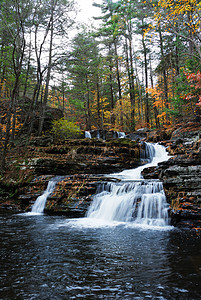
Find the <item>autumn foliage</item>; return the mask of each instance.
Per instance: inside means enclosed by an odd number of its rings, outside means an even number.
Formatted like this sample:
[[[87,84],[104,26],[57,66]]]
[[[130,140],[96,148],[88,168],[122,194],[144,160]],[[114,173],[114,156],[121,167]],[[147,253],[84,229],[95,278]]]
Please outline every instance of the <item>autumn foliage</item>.
[[[63,118],[61,118],[61,119],[53,121],[51,132],[51,133],[56,140],[61,140],[63,139],[76,137],[80,134],[80,130],[78,126],[76,126],[76,124],[68,121]]]
[[[190,90],[188,94],[186,94],[184,98],[187,100],[192,100],[190,101],[196,102],[197,107],[198,106],[201,106],[201,72],[199,71],[196,73],[185,73],[186,77],[187,80],[190,86]]]

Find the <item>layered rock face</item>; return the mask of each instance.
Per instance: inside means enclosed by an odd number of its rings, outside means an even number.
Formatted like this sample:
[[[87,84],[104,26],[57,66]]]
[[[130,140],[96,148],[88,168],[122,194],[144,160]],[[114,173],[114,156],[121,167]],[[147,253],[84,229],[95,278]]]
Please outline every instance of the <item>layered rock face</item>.
[[[126,168],[133,168],[139,166],[140,156],[140,144],[134,141],[123,139],[104,141],[96,139],[84,139],[82,140],[69,140],[61,144],[46,147],[46,146],[38,148],[41,153],[40,158],[37,159],[34,166],[36,174],[50,174],[61,175],[84,174],[107,174],[120,171]]]
[[[110,140],[106,141],[95,139],[84,139],[82,140],[69,140],[63,143],[55,145],[49,145],[47,140],[44,144],[41,140],[34,141],[34,147],[33,149],[35,158],[31,167],[35,175],[35,177],[27,187],[23,187],[20,192],[21,194],[18,198],[19,209],[25,210],[29,210],[39,195],[40,196],[47,187],[48,181],[57,176],[61,177],[57,184],[53,193],[48,199],[46,205],[45,212],[49,214],[64,214],[70,217],[77,217],[84,216],[88,207],[92,200],[92,196],[95,194],[98,184],[104,181],[111,181],[115,179],[105,177],[106,174],[122,171],[126,168],[134,168],[140,165],[140,152],[143,151],[143,144],[138,143],[127,139]]]
[[[104,182],[113,181],[117,181],[119,180],[101,176],[89,175],[79,174],[81,175],[60,176],[59,179],[57,175],[58,181],[52,194],[48,197],[45,208],[44,212],[50,215],[64,215],[68,217],[72,217],[76,218],[80,217],[84,217],[92,201],[93,196],[96,192],[98,185]],[[47,187],[48,181],[53,179],[55,176],[43,175],[35,178],[30,184],[27,190],[25,195],[21,195],[18,199],[21,203],[21,209],[29,211],[36,200],[38,196],[42,194]]]
[[[169,161],[162,163],[156,168],[145,169],[142,175],[146,178],[158,178],[163,181],[166,196],[171,208],[170,213],[173,225],[190,228],[201,228],[201,148],[200,129],[195,127],[189,129],[187,126],[173,132],[171,141],[163,143],[168,147],[169,153],[173,156]]]

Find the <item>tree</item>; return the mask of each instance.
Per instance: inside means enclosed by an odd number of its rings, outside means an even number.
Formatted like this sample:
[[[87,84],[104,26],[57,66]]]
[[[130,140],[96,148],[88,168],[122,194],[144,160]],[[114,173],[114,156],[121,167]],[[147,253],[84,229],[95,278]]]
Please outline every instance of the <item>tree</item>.
[[[100,99],[99,76],[99,70],[100,60],[98,46],[92,34],[89,31],[88,33],[84,31],[77,34],[73,40],[72,47],[73,48],[66,60],[67,70],[69,74],[68,78],[69,78],[71,88],[70,90],[71,98],[70,102],[76,104],[80,108],[82,108],[82,113],[86,114],[85,115],[86,123],[86,130],[90,130],[93,122],[98,127],[100,123]],[[91,111],[91,104],[94,99],[94,94],[95,92],[97,97],[98,121],[93,117]]]
[[[9,42],[12,49],[12,59],[13,77],[13,81],[12,85],[10,98],[9,109],[7,115],[7,123],[4,144],[2,159],[2,169],[5,169],[5,162],[9,141],[10,137],[11,123],[11,118],[13,118],[12,125],[12,138],[13,140],[15,135],[16,113],[16,109],[17,103],[19,96],[19,92],[20,78],[21,74],[26,45],[25,32],[26,34],[26,23],[30,16],[31,8],[31,3],[27,0],[11,0],[7,1],[1,1],[1,20],[4,26],[9,33],[10,34],[10,38]]]
[[[176,2],[173,0],[168,1],[160,0],[157,4],[155,11],[155,19],[157,23],[165,23],[166,30],[173,33],[189,42],[189,55],[192,56],[194,51],[193,48],[195,48],[195,50],[201,59],[201,53],[200,44],[201,40],[200,33],[200,25],[201,21],[200,8],[200,1],[194,0],[183,0]]]
[[[121,1],[121,5],[119,5],[118,9],[118,13],[119,13],[121,17],[121,21],[120,26],[122,29],[122,33],[125,39],[125,43],[124,48],[125,54],[126,66],[128,77],[129,92],[131,105],[131,124],[130,128],[131,130],[135,130],[135,102],[136,98],[135,94],[134,69],[134,59],[133,38],[133,25],[134,7],[134,3],[131,1]]]
[[[102,12],[103,16],[97,18],[102,20],[102,24],[97,33],[97,36],[101,38],[102,43],[107,46],[108,50],[108,59],[110,71],[109,82],[110,80],[110,91],[111,109],[114,109],[115,98],[119,99],[120,105],[122,108],[122,101],[121,103],[122,95],[121,79],[120,64],[120,57],[118,53],[118,49],[120,42],[121,38],[120,29],[120,16],[118,13],[118,8],[120,4],[119,2],[114,3],[112,0],[106,0],[101,4],[94,4],[95,6],[100,7]],[[115,84],[112,75],[114,72],[113,70],[115,67],[117,92],[115,90]],[[120,125],[123,129],[123,123],[122,110],[121,108],[120,117]],[[112,123],[114,123],[114,118],[111,119]]]
[[[1,24],[3,29],[0,33],[0,42],[1,50],[0,69],[1,75],[0,79],[2,84],[1,95],[5,96],[5,84],[9,94],[9,107],[7,115],[7,124],[4,143],[4,147],[2,163],[2,167],[5,168],[5,159],[11,135],[13,141],[15,136],[16,118],[17,107],[20,103],[22,96],[25,97],[27,90],[27,85],[29,77],[34,68],[31,64],[35,62],[32,59],[32,38],[34,34],[34,47],[36,58],[37,81],[33,93],[29,111],[26,116],[24,124],[31,120],[31,124],[29,130],[29,135],[31,134],[34,120],[38,106],[38,101],[41,90],[43,79],[45,83],[44,95],[41,95],[40,119],[39,133],[41,134],[43,126],[44,120],[45,109],[47,105],[50,82],[52,69],[55,65],[58,58],[59,52],[56,53],[53,45],[55,40],[58,36],[63,37],[67,35],[67,29],[71,26],[73,22],[70,17],[70,13],[73,9],[73,1],[61,0],[36,0],[32,1],[26,0],[1,0],[0,7]],[[47,64],[44,63],[45,59],[44,55],[45,49],[48,54]],[[27,41],[29,36],[32,36],[28,44]],[[28,59],[28,67],[24,66]],[[11,117],[12,119],[12,129],[11,126]],[[22,91],[24,83],[24,90]],[[28,56],[26,54],[27,50]]]
[[[54,40],[59,38],[57,37],[63,37],[67,34],[67,30],[73,25],[74,21],[70,18],[69,14],[74,8],[74,2],[69,0],[44,0],[45,2],[41,12],[41,2],[37,3],[35,10],[35,20],[34,24],[35,28],[35,49],[37,64],[37,68],[38,80],[36,88],[34,95],[34,106],[36,107],[41,86],[43,79],[43,74],[47,71],[46,75],[45,84],[45,89],[42,104],[41,102],[40,112],[39,127],[38,131],[39,135],[41,135],[43,128],[46,106],[47,106],[48,96],[49,87],[52,69],[55,65],[58,58],[58,54],[53,47]],[[43,50],[46,45],[46,42],[49,38],[48,55],[47,63],[42,70],[41,66],[41,62]],[[41,28],[44,32],[42,42],[38,41],[42,38],[37,34],[41,32]]]

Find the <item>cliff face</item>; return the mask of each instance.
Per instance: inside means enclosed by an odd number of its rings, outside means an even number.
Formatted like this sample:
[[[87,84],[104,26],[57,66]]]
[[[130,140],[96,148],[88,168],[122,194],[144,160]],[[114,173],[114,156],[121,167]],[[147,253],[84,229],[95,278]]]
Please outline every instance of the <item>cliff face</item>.
[[[48,198],[46,204],[44,212],[50,215],[64,215],[68,217],[78,218],[79,217],[84,217],[93,199],[93,196],[96,192],[98,185],[104,182],[113,181],[118,181],[117,179],[107,178],[107,177],[91,175],[87,174],[81,174],[79,175],[59,176],[59,179],[53,192]],[[58,175],[57,177],[46,175],[48,176],[43,175],[35,178],[30,184],[26,191],[26,194],[21,195],[17,198],[20,203],[20,208],[26,211],[29,211],[36,200],[42,193],[47,187],[48,181],[54,178],[58,179]]]

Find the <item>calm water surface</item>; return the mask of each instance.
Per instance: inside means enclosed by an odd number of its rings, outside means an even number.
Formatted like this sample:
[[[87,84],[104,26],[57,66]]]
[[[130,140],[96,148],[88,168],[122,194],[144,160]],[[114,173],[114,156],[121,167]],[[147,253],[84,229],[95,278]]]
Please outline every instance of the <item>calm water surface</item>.
[[[188,232],[176,230],[148,230],[120,224],[115,226],[85,226],[62,217],[10,215],[8,216],[0,216],[1,239],[0,250],[1,261],[0,278],[0,299],[108,299],[201,299],[201,257],[200,250],[201,246],[200,239],[193,236]]]

